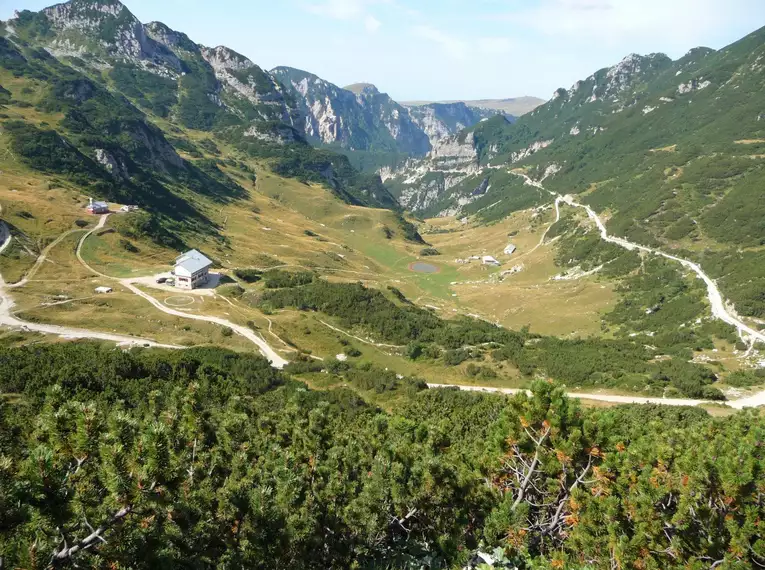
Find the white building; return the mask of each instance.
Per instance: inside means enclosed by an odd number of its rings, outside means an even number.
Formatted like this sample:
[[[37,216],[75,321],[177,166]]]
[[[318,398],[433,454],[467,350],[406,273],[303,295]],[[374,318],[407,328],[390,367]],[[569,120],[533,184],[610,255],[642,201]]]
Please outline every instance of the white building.
[[[504,254],[507,255],[511,255],[517,250],[516,246],[512,244],[508,244],[506,248],[504,250]]]
[[[104,214],[109,212],[109,207],[108,203],[101,201],[94,201],[90,197],[87,209],[88,213],[93,214]]]
[[[482,264],[487,265],[500,266],[501,264],[499,261],[492,256],[483,256],[482,259]]]
[[[209,270],[213,263],[211,260],[197,250],[190,250],[176,259],[174,272],[175,278],[175,287],[185,289],[194,289],[208,282],[209,276]]]
[[[106,294],[114,292],[112,291],[114,290],[110,287],[104,286],[100,286],[95,288],[95,292],[99,294]]]

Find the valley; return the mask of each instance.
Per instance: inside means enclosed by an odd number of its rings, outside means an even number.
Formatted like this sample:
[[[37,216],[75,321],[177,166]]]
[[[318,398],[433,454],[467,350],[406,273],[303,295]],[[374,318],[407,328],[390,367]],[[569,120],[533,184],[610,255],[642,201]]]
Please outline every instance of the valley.
[[[85,330],[171,346],[223,344],[232,349],[262,351],[279,368],[306,355],[318,363],[359,351],[351,360],[434,381],[518,389],[527,387],[539,373],[551,376],[578,389],[594,387],[606,394],[699,398],[710,383],[703,399],[725,392],[730,401],[749,395],[749,389],[726,384],[727,377],[752,376],[762,357],[754,341],[739,346],[736,329],[752,340],[762,339],[755,320],[745,323],[723,301],[724,297],[696,260],[680,262],[705,280],[707,293],[673,265],[660,266],[641,254],[656,251],[658,243],[627,230],[627,239],[610,237],[613,218],[604,223],[589,203],[607,183],[594,182],[578,203],[561,186],[566,170],[558,163],[539,162],[556,144],[534,143],[504,161],[502,143],[547,112],[549,102],[519,119],[480,113],[462,103],[404,108],[369,84],[343,89],[301,70],[283,67],[267,73],[245,57],[226,48],[204,49],[157,24],[147,24],[144,52],[132,53],[119,43],[94,55],[113,68],[106,74],[66,55],[62,61],[36,59],[3,38],[6,68],[0,72],[0,82],[14,94],[4,107],[1,201],[13,238],[0,259],[0,268],[15,303],[13,315],[36,325]],[[529,335],[529,344],[545,338],[541,353],[527,345],[533,364],[516,355],[504,360],[496,351],[503,342],[435,344],[424,357],[407,357],[418,336],[396,337],[343,316],[292,305],[269,307],[270,289],[260,281],[268,274],[309,275],[333,285],[358,283],[382,294],[391,311],[425,310],[444,323],[473,321]],[[633,376],[601,375],[594,360],[589,373],[554,368],[551,355],[577,343],[626,343],[635,354]],[[179,293],[153,283],[183,248],[203,250],[216,263],[222,283],[204,295]],[[180,90],[196,97],[207,87],[177,76],[177,61],[204,67],[207,84],[224,98],[204,117],[189,115],[182,96],[175,107],[158,108],[156,101],[178,78]],[[61,40],[54,26],[41,34],[34,26],[40,16],[25,15],[11,24],[11,36],[55,48]],[[134,202],[135,212],[118,212],[94,225],[82,209],[90,192],[111,200],[112,212]],[[432,163],[442,169],[423,198],[415,188],[398,187],[397,168],[427,174]],[[145,71],[147,49],[163,53],[160,74]],[[62,163],[39,161],[38,149],[52,144]],[[661,324],[651,315],[665,304],[677,316]],[[671,277],[666,293],[649,284],[660,272]],[[345,129],[352,118],[364,122],[362,139]],[[396,198],[420,215],[439,217],[415,218],[394,207]],[[111,127],[107,106],[119,108],[119,129]],[[114,293],[100,298],[93,289],[112,285]],[[678,254],[662,254],[670,262],[695,258]],[[370,171],[382,166],[387,187]],[[70,92],[87,114],[75,114]],[[690,368],[669,371],[665,360]],[[99,141],[99,124],[113,133]],[[40,79],[55,76],[53,92]],[[88,191],[84,182],[95,176],[100,181]],[[687,373],[695,378],[686,387],[679,378]],[[237,274],[253,273],[254,282],[243,281]],[[409,123],[392,128],[393,116]],[[543,178],[550,189],[530,181]]]
[[[741,37],[760,8],[752,4],[743,27],[731,26],[740,4],[697,6],[699,21],[672,17],[672,43],[663,25],[677,5],[646,6],[621,29],[625,5],[501,6],[496,3],[314,2],[297,6],[238,4],[135,4],[136,13],[188,25],[187,31],[139,18],[119,0],[70,0],[35,12],[21,9],[0,24],[0,567],[48,570],[71,568],[247,568],[441,570],[734,570],[765,566],[765,27]],[[638,45],[668,45],[713,36],[716,48],[622,56]],[[547,101],[520,95],[610,61],[616,62],[555,91]],[[200,38],[225,39],[228,45],[204,46]]]

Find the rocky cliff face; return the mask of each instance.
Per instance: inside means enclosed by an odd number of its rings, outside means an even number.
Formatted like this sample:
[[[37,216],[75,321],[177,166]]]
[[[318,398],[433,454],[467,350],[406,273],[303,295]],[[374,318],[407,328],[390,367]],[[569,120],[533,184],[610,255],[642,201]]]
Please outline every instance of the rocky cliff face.
[[[53,37],[50,43],[51,51],[57,55],[84,55],[90,57],[122,58],[161,67],[176,73],[181,70],[180,60],[171,50],[151,37],[141,22],[122,4],[116,0],[73,0],[66,3],[52,6],[40,12],[48,21]]]
[[[351,150],[399,152],[423,157],[430,149],[430,141],[426,133],[412,119],[407,109],[399,104],[370,84],[362,84],[341,88],[310,73],[287,67],[278,67],[271,72],[282,83],[299,105],[305,117],[305,132],[309,137],[326,144],[336,144]]]
[[[296,101],[305,118],[304,129],[308,137],[326,144],[336,144],[351,150],[399,152],[422,157],[435,147],[440,140],[475,124],[496,112],[468,107],[464,103],[432,104],[415,107],[407,107],[399,104],[371,84],[365,83],[356,84],[341,88],[310,73],[287,67],[277,67],[271,71]]]
[[[277,67],[270,72],[283,86],[301,111],[303,116],[303,130],[309,139],[326,144],[336,144],[350,150],[395,150],[395,142],[387,133],[378,131],[353,93],[326,81],[311,73],[287,67]]]
[[[161,22],[150,22],[144,26],[145,32],[150,38],[175,52],[179,51],[189,53],[198,52],[199,48],[186,34],[173,30]]]
[[[126,95],[150,103],[144,107],[165,117],[175,117],[187,127],[206,130],[239,122],[247,133],[267,132],[270,140],[274,131],[269,124],[265,129],[254,128],[260,123],[281,122],[309,140],[350,150],[402,154],[423,157],[442,139],[472,125],[492,113],[461,104],[434,104],[412,109],[402,106],[370,84],[359,84],[343,89],[310,73],[286,67],[265,71],[248,58],[224,46],[209,48],[196,44],[186,35],[158,22],[143,24],[118,0],[71,0],[36,13],[24,11],[10,22],[11,30],[45,45],[54,55],[77,57],[77,63],[103,72],[119,66],[121,71],[117,88],[127,87]],[[176,88],[145,79],[139,93],[130,82],[131,68],[177,82]],[[176,104],[166,93],[175,90]]]
[[[213,69],[216,77],[222,85],[225,92],[234,97],[248,101],[255,107],[258,117],[265,121],[280,121],[291,126],[296,126],[300,124],[300,114],[292,99],[285,96],[284,90],[280,83],[270,74],[266,72],[247,58],[224,46],[219,46],[215,48],[201,48],[202,57]]]
[[[46,32],[43,38],[35,32],[35,41],[42,40],[53,54],[59,56],[76,56],[87,64],[99,70],[130,67],[178,82],[178,104],[183,108],[176,112],[188,126],[198,128],[228,121],[222,116],[232,115],[245,125],[260,122],[280,121],[291,127],[301,125],[300,113],[276,79],[245,57],[223,46],[208,48],[196,44],[185,34],[173,30],[161,22],[142,23],[118,0],[72,0],[49,8],[37,13],[23,12],[10,22],[12,28],[22,34],[43,28]],[[144,92],[145,99],[151,99],[152,93]],[[135,96],[135,89],[128,95]]]
[[[360,84],[362,88],[353,88],[358,86],[350,86],[355,93],[357,101],[364,111],[370,122],[376,129],[386,131],[395,142],[399,151],[418,156],[426,154],[431,149],[431,144],[427,135],[412,119],[407,109],[394,101],[386,94],[379,91],[374,85],[366,84]]]
[[[412,119],[425,133],[433,146],[439,141],[464,129],[472,126],[484,119],[496,115],[497,111],[470,107],[462,102],[448,104],[436,103],[414,106],[408,106],[407,109]]]
[[[476,147],[474,133],[470,132],[465,134],[457,134],[441,138],[424,159],[411,159],[402,167],[397,169],[383,168],[380,172],[382,180],[390,187],[402,206],[414,212],[436,215],[450,213],[449,209],[458,199],[453,190],[480,173],[479,155]]]

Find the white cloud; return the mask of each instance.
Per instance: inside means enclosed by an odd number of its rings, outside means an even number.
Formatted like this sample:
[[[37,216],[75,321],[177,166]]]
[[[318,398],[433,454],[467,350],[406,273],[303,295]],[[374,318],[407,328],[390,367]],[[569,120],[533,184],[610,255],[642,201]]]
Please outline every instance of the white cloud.
[[[430,26],[424,25],[418,25],[413,28],[412,32],[415,36],[432,42],[438,45],[449,56],[458,60],[464,60],[468,58],[469,47],[468,43],[458,38]]]
[[[694,45],[729,18],[732,11],[727,9],[727,3],[716,0],[543,0],[535,6],[506,14],[504,18],[524,27],[540,32],[548,36],[555,36],[588,42],[605,41],[612,45],[633,41],[646,41],[679,47]],[[741,4],[741,0],[732,0],[732,4]]]
[[[367,15],[364,20],[364,25],[367,32],[371,33],[375,33],[380,27],[382,25],[380,21],[371,15]]]
[[[368,11],[369,5],[376,4],[388,4],[391,0],[326,0],[319,4],[312,4],[307,6],[307,10],[314,14],[338,20],[358,23],[362,24],[367,33],[376,33],[383,23]]]
[[[320,4],[309,5],[308,10],[313,13],[339,20],[350,20],[360,17],[364,11],[364,4],[363,0],[327,0]]]

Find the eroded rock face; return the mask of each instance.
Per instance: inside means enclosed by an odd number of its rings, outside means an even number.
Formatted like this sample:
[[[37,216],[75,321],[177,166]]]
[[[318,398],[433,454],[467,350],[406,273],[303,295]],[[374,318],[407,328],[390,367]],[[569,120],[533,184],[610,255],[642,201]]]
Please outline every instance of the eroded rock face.
[[[192,42],[186,34],[173,30],[161,22],[150,22],[144,26],[145,31],[148,36],[156,42],[171,50],[183,50],[189,52],[194,52],[198,51],[198,46]]]
[[[312,74],[291,68],[279,67],[271,72],[295,100],[303,115],[303,129],[307,137],[328,144],[338,144],[351,150],[367,150],[375,136],[374,130],[367,120],[353,93],[336,86]],[[385,141],[380,141],[383,147]]]
[[[244,135],[261,141],[283,145],[290,143],[297,142],[301,140],[299,133],[294,129],[286,125],[276,125],[268,128],[262,125],[254,125],[245,131]]]
[[[310,73],[287,67],[278,67],[271,72],[297,102],[305,118],[304,129],[307,137],[329,144],[337,144],[351,150],[376,150],[402,152],[423,157],[442,139],[476,123],[496,112],[468,107],[464,103],[444,104],[433,104],[420,107],[406,107],[399,104],[370,84],[357,84],[341,88]]]
[[[282,86],[271,74],[263,70],[246,57],[224,46],[213,48],[201,47],[201,55],[214,71],[216,77],[221,83],[224,89],[233,95],[247,100],[256,106],[261,119],[265,121],[278,120],[292,126],[299,125],[301,121],[300,113],[285,96]]]
[[[551,145],[554,141],[554,139],[547,140],[537,141],[533,143],[526,148],[522,150],[512,153],[510,159],[510,163],[518,162]]]
[[[88,54],[96,56],[103,55],[122,58],[139,63],[151,63],[179,73],[181,66],[180,60],[170,49],[150,37],[143,25],[123,4],[116,0],[72,0],[71,2],[60,4],[45,9],[41,12],[47,17],[57,34],[51,45],[52,51],[60,53]]]
[[[438,141],[434,147],[423,160],[412,159],[398,169],[384,169],[380,171],[381,178],[392,183],[400,189],[398,199],[400,204],[411,211],[420,212],[431,211],[440,203],[459,200],[458,196],[452,196],[449,191],[472,176],[476,176],[480,171],[479,161],[473,132],[462,135],[451,135]],[[446,215],[445,211],[440,213]]]
[[[484,119],[496,115],[495,111],[470,107],[463,103],[456,103],[442,104],[434,103],[426,105],[408,107],[408,111],[413,120],[427,135],[433,148],[442,139],[459,132],[464,129],[472,126]]]
[[[385,94],[378,91],[373,85],[363,84],[354,85],[344,89],[307,72],[287,67],[278,67],[271,72],[297,102],[305,118],[304,129],[307,136],[327,144],[337,144],[351,150],[376,150],[392,152],[403,152],[423,156],[431,149],[427,136],[412,120],[407,110]]]
[[[97,148],[99,149],[95,149],[95,159],[100,164],[117,180],[127,180],[129,176],[127,168],[124,162],[121,158],[117,158],[114,154],[104,149]]]

